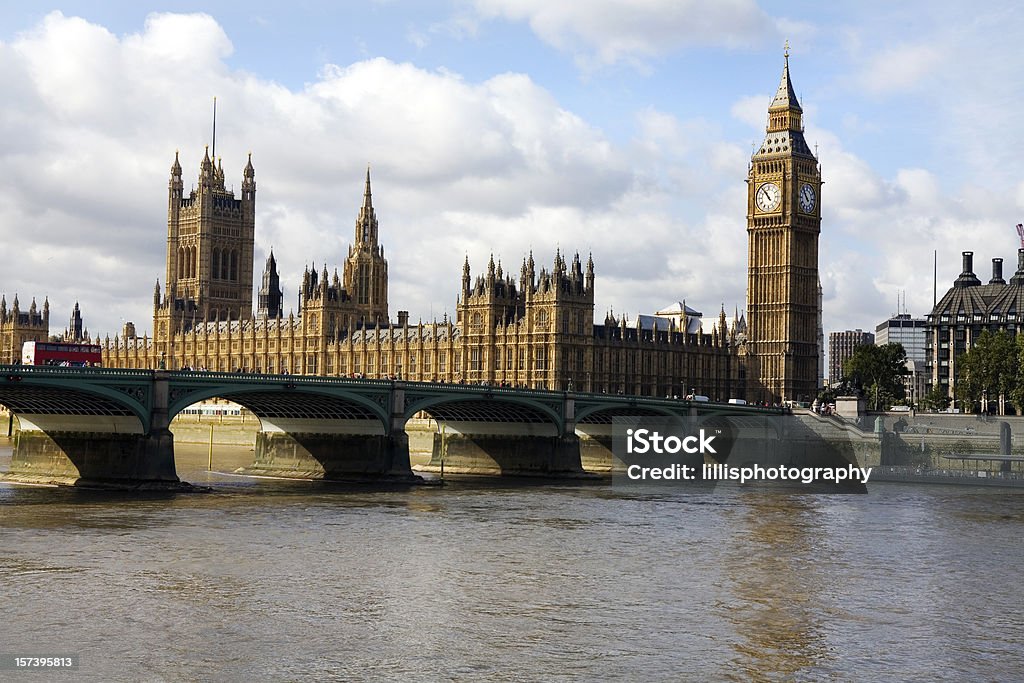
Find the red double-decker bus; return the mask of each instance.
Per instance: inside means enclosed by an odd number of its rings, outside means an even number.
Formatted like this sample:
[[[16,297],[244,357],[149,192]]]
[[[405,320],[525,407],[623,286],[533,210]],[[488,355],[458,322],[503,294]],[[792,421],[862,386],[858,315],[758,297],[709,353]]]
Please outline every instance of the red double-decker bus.
[[[23,344],[22,355],[22,365],[44,365],[70,367],[99,366],[103,362],[100,345],[54,342],[27,341]]]

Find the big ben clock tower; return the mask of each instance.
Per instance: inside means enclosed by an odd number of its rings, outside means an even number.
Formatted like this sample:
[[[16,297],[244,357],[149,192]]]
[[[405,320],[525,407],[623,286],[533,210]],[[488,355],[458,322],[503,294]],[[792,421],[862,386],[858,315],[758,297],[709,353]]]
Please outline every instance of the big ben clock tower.
[[[747,395],[756,401],[812,400],[817,392],[818,344],[818,238],[820,231],[821,176],[817,160],[804,139],[801,108],[790,80],[787,46],[781,84],[769,108],[765,140],[752,157],[748,177],[748,282],[747,289],[749,378],[751,384]]]

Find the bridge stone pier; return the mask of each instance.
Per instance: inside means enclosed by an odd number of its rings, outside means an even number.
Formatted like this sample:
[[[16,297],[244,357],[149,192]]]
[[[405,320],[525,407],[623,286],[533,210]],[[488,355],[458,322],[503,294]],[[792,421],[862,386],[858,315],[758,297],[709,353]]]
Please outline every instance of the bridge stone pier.
[[[437,421],[431,460],[422,470],[457,474],[557,476],[583,477],[614,470],[617,464],[611,450],[611,422],[615,415],[683,417],[701,411],[758,412],[749,406],[705,406],[684,401],[464,385],[282,375],[16,366],[0,366],[0,403],[10,408],[20,424],[9,473],[4,476],[9,481],[131,488],[186,488],[175,472],[173,436],[167,427],[175,415],[196,402],[216,397],[234,401],[250,410],[260,421],[252,465],[240,471],[252,475],[312,479],[414,483],[422,480],[411,469],[406,424],[411,417],[426,415]]]
[[[165,373],[125,371],[108,371],[86,383],[67,383],[75,369],[23,367],[0,367],[0,400],[18,419],[21,428],[16,435],[10,470],[4,479],[24,483],[133,488],[173,489],[183,487],[175,471],[172,435],[168,428],[168,379]]]

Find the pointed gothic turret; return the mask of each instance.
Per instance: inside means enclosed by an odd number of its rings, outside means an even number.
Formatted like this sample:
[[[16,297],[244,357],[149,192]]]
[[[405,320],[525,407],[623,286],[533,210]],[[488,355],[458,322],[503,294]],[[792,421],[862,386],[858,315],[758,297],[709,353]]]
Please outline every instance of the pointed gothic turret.
[[[802,109],[799,103],[790,79],[788,59],[789,55],[788,42],[784,54],[784,67],[782,76],[778,90],[768,110],[786,110],[802,112]]]
[[[254,181],[255,173],[252,161],[252,153],[248,152],[247,162],[243,170],[243,174],[242,193],[244,198],[251,200],[256,187],[255,180]]]
[[[201,162],[200,177],[200,185],[206,185],[213,181],[214,167],[209,155],[209,146],[204,146],[204,156]]]
[[[724,303],[723,301],[720,311],[719,320],[717,325],[720,333],[719,341],[722,346],[725,346],[727,342],[727,337],[726,333],[727,329],[727,319],[724,307]]]
[[[372,196],[370,176],[370,167],[368,164],[365,179],[363,208],[372,210]]]
[[[76,301],[73,308],[69,321],[66,338],[70,341],[77,342],[87,338],[87,336],[84,332],[83,323],[80,310],[79,302]]]
[[[272,248],[267,259],[262,281],[262,285],[258,295],[258,317],[265,320],[280,317],[283,300],[283,293],[280,286],[280,281],[273,250]]]
[[[384,322],[388,320],[388,275],[387,262],[378,241],[378,222],[373,205],[369,165],[366,172],[363,201],[355,224],[355,237],[343,269],[344,289],[349,292],[362,317],[369,321],[378,320]]]
[[[378,225],[372,201],[372,193],[369,167],[367,167],[363,200],[356,223],[356,232],[353,247],[357,250],[376,251],[378,236]]]

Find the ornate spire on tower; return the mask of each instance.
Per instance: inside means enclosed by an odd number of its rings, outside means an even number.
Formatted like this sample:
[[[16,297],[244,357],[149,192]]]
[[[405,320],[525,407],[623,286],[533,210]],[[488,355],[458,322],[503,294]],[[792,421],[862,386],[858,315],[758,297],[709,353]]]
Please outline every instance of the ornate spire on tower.
[[[376,251],[378,235],[378,225],[373,206],[370,175],[370,169],[368,165],[366,173],[363,202],[356,223],[356,230],[354,246],[357,250],[370,251]]]
[[[280,315],[283,301],[283,293],[281,289],[276,260],[271,247],[262,280],[262,285],[258,295],[258,317],[265,319],[274,319]]]

